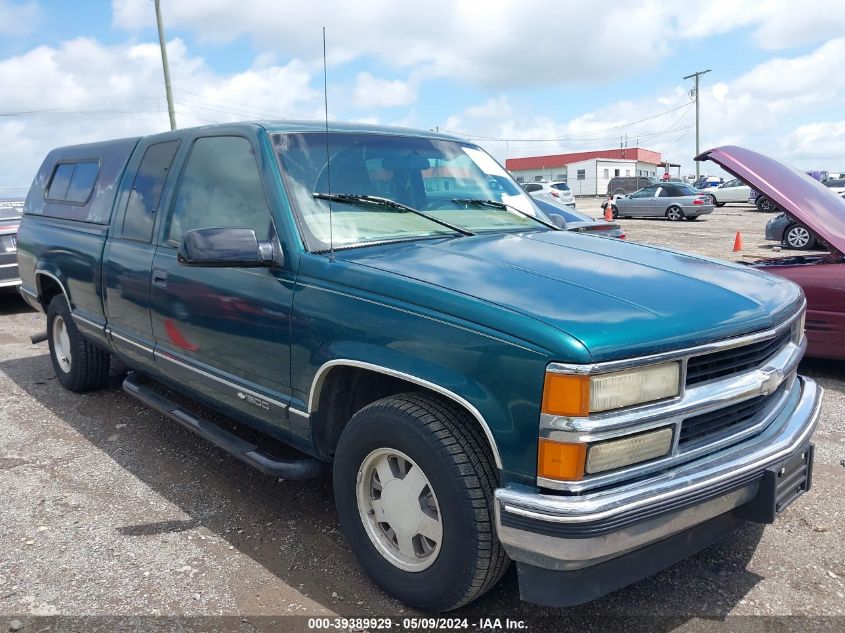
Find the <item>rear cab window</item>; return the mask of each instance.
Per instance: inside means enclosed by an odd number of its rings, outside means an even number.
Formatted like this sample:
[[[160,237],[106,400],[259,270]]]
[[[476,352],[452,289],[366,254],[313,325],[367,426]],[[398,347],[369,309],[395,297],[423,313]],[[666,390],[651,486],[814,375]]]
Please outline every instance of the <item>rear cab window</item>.
[[[29,190],[24,207],[24,214],[103,225],[110,223],[118,186],[126,165],[138,142],[138,137],[64,147],[53,149],[44,160]]]

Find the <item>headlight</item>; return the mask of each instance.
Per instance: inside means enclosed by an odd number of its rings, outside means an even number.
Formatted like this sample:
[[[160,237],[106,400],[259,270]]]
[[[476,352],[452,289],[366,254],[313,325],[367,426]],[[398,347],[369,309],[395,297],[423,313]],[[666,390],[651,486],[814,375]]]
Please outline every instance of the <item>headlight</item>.
[[[669,362],[660,364],[592,376],[584,375],[558,374],[550,372],[546,374],[542,406],[543,413],[574,417],[585,417],[593,413],[617,409],[664,399],[676,396],[680,393],[680,362]]]

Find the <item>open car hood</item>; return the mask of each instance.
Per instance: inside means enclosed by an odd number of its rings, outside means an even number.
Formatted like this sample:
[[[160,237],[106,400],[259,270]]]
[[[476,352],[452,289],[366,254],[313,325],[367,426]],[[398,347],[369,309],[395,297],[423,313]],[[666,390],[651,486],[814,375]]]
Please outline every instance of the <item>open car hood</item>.
[[[814,232],[836,254],[845,255],[845,200],[811,177],[762,154],[737,146],[724,146],[705,151],[695,158],[700,161],[712,160],[733,175],[741,179],[759,192],[772,200],[785,212]]]

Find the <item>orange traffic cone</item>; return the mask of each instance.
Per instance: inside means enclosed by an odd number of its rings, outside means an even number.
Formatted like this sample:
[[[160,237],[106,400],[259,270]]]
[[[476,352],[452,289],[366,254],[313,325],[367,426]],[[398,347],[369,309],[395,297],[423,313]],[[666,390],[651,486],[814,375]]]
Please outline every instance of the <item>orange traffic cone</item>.
[[[743,247],[742,242],[742,237],[741,232],[737,231],[736,234],[733,248],[733,252],[737,252],[741,251]]]
[[[612,210],[612,198],[609,197],[606,204],[604,212],[604,219],[609,222],[613,219]]]

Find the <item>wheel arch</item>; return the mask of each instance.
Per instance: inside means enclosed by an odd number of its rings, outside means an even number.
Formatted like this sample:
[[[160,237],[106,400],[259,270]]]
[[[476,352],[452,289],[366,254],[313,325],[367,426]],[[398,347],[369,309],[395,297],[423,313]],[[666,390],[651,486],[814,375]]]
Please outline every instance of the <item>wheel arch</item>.
[[[340,433],[357,410],[381,398],[403,392],[428,392],[450,400],[468,412],[483,431],[497,468],[501,470],[503,466],[497,444],[490,425],[477,407],[460,394],[433,381],[401,370],[365,361],[345,358],[339,358],[324,363],[317,371],[312,382],[308,400],[308,410],[312,424],[312,437],[319,452],[326,456],[333,454]],[[345,392],[338,398],[338,391],[345,386],[355,395],[349,398]]]
[[[35,274],[35,282],[38,302],[42,307],[45,313],[52,299],[59,294],[63,294],[68,304],[72,309],[72,304],[65,284],[57,274],[43,269],[36,269]]]

